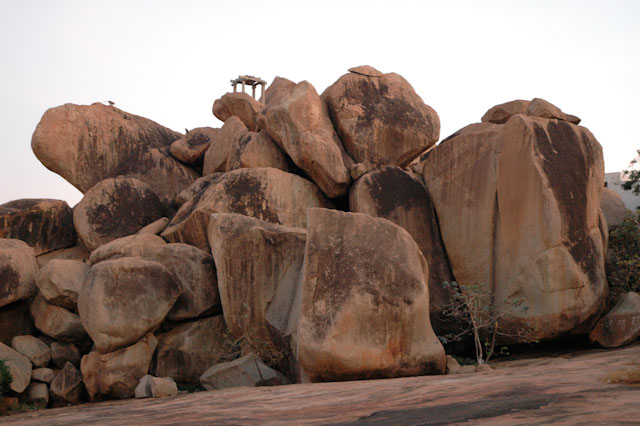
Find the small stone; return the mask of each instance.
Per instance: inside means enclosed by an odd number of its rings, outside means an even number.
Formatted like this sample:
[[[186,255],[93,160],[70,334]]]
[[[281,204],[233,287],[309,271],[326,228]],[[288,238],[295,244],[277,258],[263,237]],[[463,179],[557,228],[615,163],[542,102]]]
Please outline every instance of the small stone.
[[[150,381],[151,383],[151,393],[154,398],[158,398],[172,396],[177,395],[178,393],[177,385],[173,379],[169,377],[166,378],[152,377]]]
[[[151,389],[151,385],[153,376],[147,374],[141,378],[138,384],[135,389],[134,393],[136,399],[147,398],[152,397]]]
[[[77,346],[72,343],[54,342],[51,345],[51,354],[53,363],[59,368],[63,368],[66,363],[69,362],[78,368],[80,364],[81,355],[79,350]]]
[[[22,336],[16,336],[11,340],[11,345],[15,350],[28,358],[35,367],[43,367],[47,365],[51,358],[51,351],[47,345],[37,338],[30,335],[24,335]]]
[[[32,365],[28,358],[8,346],[0,343],[0,359],[4,360],[12,377],[12,381],[9,386],[9,389],[17,393],[22,393],[27,387],[30,382],[32,369]]]
[[[446,358],[446,373],[449,374],[458,374],[462,367],[461,366],[456,359],[451,356],[452,355],[447,355]]]
[[[475,366],[475,372],[482,372],[491,371],[494,369],[488,364],[480,364]]]
[[[49,391],[48,387],[46,383],[31,383],[27,389],[27,401],[30,403],[39,405],[43,407],[47,406],[49,402]]]
[[[48,368],[40,368],[32,370],[31,379],[32,381],[36,381],[44,383],[50,383],[54,379],[55,375],[52,369]]]
[[[221,389],[232,387],[245,386],[249,386],[280,385],[287,384],[287,380],[281,373],[268,367],[257,358],[255,354],[251,353],[233,361],[218,364],[211,367],[200,377],[200,381],[203,387],[208,390]]]
[[[63,369],[59,371],[52,382],[50,387],[53,404],[56,407],[68,405],[75,405],[83,402],[85,391],[84,393],[83,377],[79,370],[70,363],[69,362],[65,364]]]

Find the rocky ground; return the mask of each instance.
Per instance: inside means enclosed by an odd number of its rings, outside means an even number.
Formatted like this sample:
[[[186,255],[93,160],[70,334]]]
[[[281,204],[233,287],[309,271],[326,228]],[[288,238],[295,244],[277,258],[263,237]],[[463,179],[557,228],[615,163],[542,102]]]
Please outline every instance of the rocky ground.
[[[640,368],[640,344],[613,350],[592,350],[555,358],[522,359],[494,364],[494,370],[479,373],[441,376],[428,376],[383,380],[289,385],[280,387],[240,388],[181,395],[167,398],[100,403],[31,412],[3,418],[0,423],[25,425],[74,424],[278,424],[359,424],[394,425],[480,423],[496,425],[539,424],[635,424],[640,420],[640,385],[617,384],[609,382],[609,373]]]

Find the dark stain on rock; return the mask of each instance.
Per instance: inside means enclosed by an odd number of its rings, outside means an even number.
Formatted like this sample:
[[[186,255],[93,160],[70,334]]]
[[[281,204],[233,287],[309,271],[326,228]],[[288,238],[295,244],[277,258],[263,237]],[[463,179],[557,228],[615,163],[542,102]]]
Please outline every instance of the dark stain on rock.
[[[394,210],[398,208],[409,210],[416,206],[425,205],[427,194],[424,186],[410,176],[399,167],[391,166],[387,166],[365,176],[370,195],[375,202],[378,216],[386,218],[389,218]]]
[[[15,293],[15,291],[20,285],[20,276],[16,270],[8,264],[9,260],[6,256],[0,256],[0,301],[9,296]]]
[[[252,169],[243,169],[242,173],[229,174],[226,179],[222,182],[224,190],[228,198],[227,211],[231,213],[236,213],[243,214],[274,223],[282,224],[276,211],[271,210],[269,205],[265,202],[264,189],[262,183],[258,177],[247,171]]]

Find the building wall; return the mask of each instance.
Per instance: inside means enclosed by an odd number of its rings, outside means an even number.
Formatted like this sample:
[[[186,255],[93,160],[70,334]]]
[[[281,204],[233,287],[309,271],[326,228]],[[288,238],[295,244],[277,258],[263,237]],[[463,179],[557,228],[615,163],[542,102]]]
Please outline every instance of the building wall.
[[[626,206],[633,211],[640,208],[640,195],[634,194],[632,190],[626,190],[622,188],[623,183],[627,180],[622,172],[615,172],[613,173],[605,173],[605,186],[614,191],[618,193],[621,197]]]

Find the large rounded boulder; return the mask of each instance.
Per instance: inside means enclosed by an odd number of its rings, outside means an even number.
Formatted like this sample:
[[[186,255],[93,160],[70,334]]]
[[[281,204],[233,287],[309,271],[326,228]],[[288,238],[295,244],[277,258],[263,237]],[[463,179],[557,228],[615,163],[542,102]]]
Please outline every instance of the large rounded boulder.
[[[38,272],[38,267],[34,250],[21,240],[9,239],[4,239],[0,238],[0,307],[10,304],[17,301],[31,297],[37,293],[37,289],[35,279]]]

